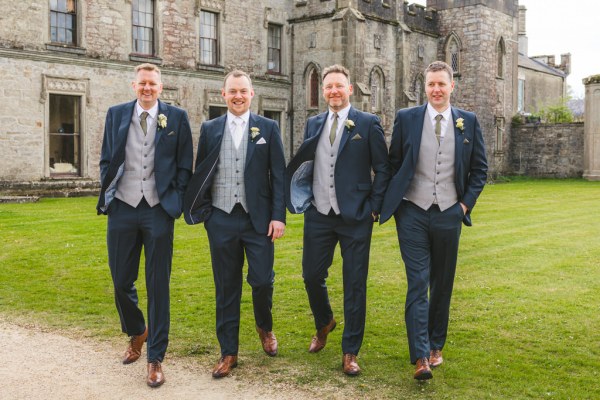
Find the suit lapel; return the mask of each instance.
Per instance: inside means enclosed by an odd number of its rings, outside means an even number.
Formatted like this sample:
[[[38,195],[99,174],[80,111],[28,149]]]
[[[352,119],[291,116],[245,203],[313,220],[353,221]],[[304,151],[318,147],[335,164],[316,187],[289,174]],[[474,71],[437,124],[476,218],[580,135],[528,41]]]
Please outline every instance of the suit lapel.
[[[338,155],[340,154],[348,140],[349,136],[349,130],[347,126],[348,125],[345,125],[342,132],[342,136],[340,141],[340,145],[338,151]],[[356,117],[358,114],[354,107],[351,107],[348,114],[347,119],[346,121],[351,120],[355,122],[356,122]]]
[[[452,107],[451,110],[454,128],[453,130],[455,138],[455,170],[458,174],[455,176],[460,176],[459,174],[462,168],[462,160],[463,148],[464,144],[463,143],[465,136],[462,130],[455,126],[456,125],[458,118],[462,118],[460,113],[456,108]]]
[[[412,147],[413,152],[412,156],[413,156],[415,166],[418,158],[423,131],[423,127],[424,121],[426,115],[427,107],[427,103],[422,106],[414,109],[414,115],[413,119],[414,129],[411,130],[411,140],[415,143]]]
[[[135,106],[137,100],[136,100],[125,105],[121,118],[120,124],[118,130],[115,149],[117,150],[117,154],[123,153],[123,159],[124,161],[125,148],[127,141],[128,134]]]
[[[309,132],[309,136],[312,137],[319,136],[323,133],[323,129],[325,125],[328,113],[329,112],[325,112],[323,113],[318,115],[315,120],[317,129],[313,132]]]
[[[159,100],[158,101],[157,126],[155,137],[155,144],[158,144],[166,132],[168,124],[169,110],[167,105]],[[167,119],[167,125],[165,128],[161,128],[158,124],[158,117],[160,114],[164,114]]]
[[[247,149],[245,167],[247,167],[253,155],[256,145],[256,141],[260,139],[257,139],[262,136],[261,134],[254,140],[249,140],[249,133],[251,127],[256,127],[260,128],[257,123],[257,117],[252,113],[250,113],[248,124],[246,131],[241,139],[247,141]]]

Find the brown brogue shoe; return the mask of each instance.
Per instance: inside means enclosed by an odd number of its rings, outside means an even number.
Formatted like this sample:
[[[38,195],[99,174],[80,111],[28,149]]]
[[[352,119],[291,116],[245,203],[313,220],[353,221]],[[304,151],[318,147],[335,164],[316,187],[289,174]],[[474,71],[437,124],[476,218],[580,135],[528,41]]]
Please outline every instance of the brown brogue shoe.
[[[138,360],[141,354],[141,352],[144,342],[146,342],[148,334],[148,329],[146,328],[142,335],[135,335],[130,337],[130,341],[122,362],[124,364],[129,364],[134,362]]]
[[[221,378],[226,376],[230,374],[232,369],[237,366],[237,355],[228,355],[226,356],[222,356],[218,363],[214,368],[211,375],[215,378]]]
[[[258,332],[262,345],[264,352],[268,355],[272,357],[276,356],[278,351],[278,343],[276,338],[273,332],[271,331],[268,332],[256,326],[256,331]]]
[[[430,362],[430,367],[433,368],[437,367],[443,363],[442,351],[440,350],[431,350],[430,353],[429,364]]]
[[[324,348],[326,344],[328,334],[335,329],[336,325],[336,321],[332,318],[330,322],[324,327],[317,331],[315,336],[313,336],[311,343],[309,347],[309,352],[314,353],[318,352]]]
[[[431,369],[429,364],[429,360],[426,357],[419,359],[416,362],[416,370],[414,375],[414,379],[421,380],[427,380],[432,378],[433,377]]]
[[[356,355],[348,353],[344,353],[346,354],[343,354],[343,362],[342,360],[343,372],[347,375],[354,376],[358,375],[361,371],[356,359]]]
[[[148,364],[148,372],[147,383],[149,387],[155,388],[161,386],[165,382],[165,378],[162,370],[161,361],[153,361]]]

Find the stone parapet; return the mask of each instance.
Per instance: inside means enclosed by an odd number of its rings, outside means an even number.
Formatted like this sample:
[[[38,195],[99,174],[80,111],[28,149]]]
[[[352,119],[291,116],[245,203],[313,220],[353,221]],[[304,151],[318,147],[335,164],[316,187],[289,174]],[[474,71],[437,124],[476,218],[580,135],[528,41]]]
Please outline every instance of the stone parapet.
[[[584,167],[583,178],[594,181],[600,181],[600,75],[595,75],[584,79],[583,82],[585,86],[585,105],[584,122],[585,126],[584,141]]]

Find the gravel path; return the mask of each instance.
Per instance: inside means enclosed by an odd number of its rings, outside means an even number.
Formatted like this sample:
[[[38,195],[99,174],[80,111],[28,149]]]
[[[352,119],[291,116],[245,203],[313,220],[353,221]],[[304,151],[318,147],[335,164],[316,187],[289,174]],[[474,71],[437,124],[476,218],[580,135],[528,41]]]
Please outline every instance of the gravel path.
[[[89,339],[76,340],[51,332],[45,332],[36,327],[26,328],[0,320],[0,399],[131,399],[136,398],[155,399],[290,399],[299,400],[314,398],[315,394],[303,392],[295,388],[273,388],[245,383],[233,376],[214,381],[206,367],[185,360],[168,358],[163,365],[166,379],[165,385],[157,389],[150,389],[145,382],[146,372],[145,349],[139,362],[124,366],[119,360],[123,349]]]

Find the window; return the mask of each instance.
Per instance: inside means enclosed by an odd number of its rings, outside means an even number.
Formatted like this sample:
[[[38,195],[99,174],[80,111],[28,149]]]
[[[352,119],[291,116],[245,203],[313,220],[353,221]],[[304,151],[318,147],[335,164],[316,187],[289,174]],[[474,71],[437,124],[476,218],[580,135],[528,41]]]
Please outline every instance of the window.
[[[423,104],[425,99],[424,88],[424,80],[422,76],[423,75],[419,75],[415,81],[414,93],[416,101],[416,104],[419,105]]]
[[[371,99],[370,98],[372,112],[377,113],[381,112],[383,100],[383,80],[381,71],[378,69],[373,69],[371,73],[370,81]]]
[[[265,110],[263,111],[264,117],[274,120],[277,123],[278,127],[281,127],[281,112],[279,111],[275,111]]]
[[[51,42],[76,46],[77,44],[76,8],[76,0],[50,0],[50,34]]]
[[[49,164],[51,176],[62,175],[81,175],[80,118],[80,96],[75,96],[50,94],[49,99]]]
[[[446,49],[446,62],[452,67],[454,74],[460,74],[460,44],[458,39],[455,34],[451,34],[447,42]]]
[[[496,152],[498,153],[502,153],[503,151],[504,125],[505,121],[503,117],[496,117]]]
[[[319,108],[319,75],[316,68],[312,68],[309,73],[308,86],[307,90],[308,98],[309,108]]]
[[[504,77],[504,73],[505,55],[506,54],[505,45],[503,38],[499,38],[501,39],[498,41],[497,50],[497,77],[502,78]]]
[[[200,16],[200,63],[208,65],[218,65],[218,14],[216,13],[205,11],[201,11]]]
[[[150,55],[154,55],[154,4],[153,0],[132,0],[133,10],[133,53],[139,54]]]
[[[518,94],[517,111],[520,112],[524,112],[524,100],[525,90],[525,80],[523,79],[519,79],[518,82]]]
[[[209,106],[209,120],[220,117],[221,116],[227,113],[227,108],[222,106]]]
[[[281,41],[282,27],[278,25],[268,24],[268,72],[275,73],[281,73]]]

